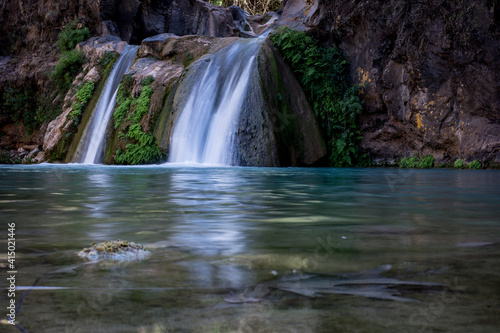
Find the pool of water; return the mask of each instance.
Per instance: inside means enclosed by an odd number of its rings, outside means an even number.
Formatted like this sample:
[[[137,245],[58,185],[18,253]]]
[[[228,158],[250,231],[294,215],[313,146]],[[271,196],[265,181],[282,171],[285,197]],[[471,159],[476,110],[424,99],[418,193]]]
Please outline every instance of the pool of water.
[[[367,169],[230,168],[183,166],[117,167],[64,165],[0,166],[0,263],[3,275],[7,276],[7,223],[16,223],[16,284],[18,288],[37,286],[20,300],[24,290],[17,290],[16,299],[21,305],[16,318],[20,328],[0,323],[1,332],[139,332],[497,332],[500,322],[500,171]],[[153,253],[148,260],[130,263],[90,262],[78,257],[77,252],[92,243],[121,238],[143,244]],[[359,279],[345,294],[321,288],[339,280]],[[381,283],[401,301],[370,296],[370,288]],[[312,275],[317,279],[284,288],[289,278]],[[419,282],[425,286],[383,284],[384,279]],[[4,288],[1,294],[2,309],[6,314],[7,292]],[[316,295],[306,295],[309,290],[317,291]]]

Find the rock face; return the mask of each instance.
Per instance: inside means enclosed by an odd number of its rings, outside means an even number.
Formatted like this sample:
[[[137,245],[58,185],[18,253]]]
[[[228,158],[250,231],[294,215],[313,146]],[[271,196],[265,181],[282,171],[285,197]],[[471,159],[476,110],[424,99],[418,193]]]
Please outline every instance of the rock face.
[[[460,158],[470,161],[476,159],[484,163],[500,161],[500,5],[498,1],[462,1],[450,2],[442,0],[420,1],[382,1],[320,0],[309,1],[299,0],[288,0],[280,23],[305,29],[328,45],[336,41],[351,61],[351,73],[362,86],[366,112],[360,119],[364,136],[361,145],[375,161],[388,162],[416,153],[433,155],[438,163],[448,163]]]
[[[126,43],[114,36],[105,36],[103,37],[94,37],[83,43],[79,44],[77,48],[81,50],[90,61],[85,66],[80,74],[75,79],[71,88],[66,95],[64,101],[63,112],[55,119],[48,124],[43,141],[43,147],[46,159],[70,161],[71,156],[68,156],[68,152],[71,148],[72,143],[76,144],[84,129],[86,122],[90,116],[91,111],[83,113],[83,120],[79,127],[75,122],[71,115],[76,99],[76,88],[88,82],[92,82],[96,84],[100,82],[104,85],[105,71],[109,71],[112,67],[112,63],[106,67],[100,64],[100,60],[104,57],[107,52],[115,54],[122,52]],[[94,100],[98,100],[99,89],[96,89]],[[75,132],[78,135],[74,136]]]
[[[218,37],[226,37],[239,35],[229,10],[198,0],[177,1],[171,0],[152,0],[148,1],[128,0],[107,0],[100,3],[102,20],[115,23],[123,40],[129,41],[133,44],[137,44],[147,37],[163,33],[172,33],[178,35],[200,35]]]

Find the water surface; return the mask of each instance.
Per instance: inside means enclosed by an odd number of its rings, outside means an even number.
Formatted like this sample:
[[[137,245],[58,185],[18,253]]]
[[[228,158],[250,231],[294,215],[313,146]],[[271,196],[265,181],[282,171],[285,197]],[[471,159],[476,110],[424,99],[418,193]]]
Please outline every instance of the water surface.
[[[17,286],[30,286],[40,277],[37,286],[66,287],[70,289],[35,290],[25,296],[17,320],[28,332],[338,332],[496,332],[500,324],[498,309],[500,305],[500,173],[496,171],[442,170],[253,168],[172,166],[166,167],[119,167],[60,165],[0,166],[0,217],[2,232],[0,262],[5,267],[7,222],[15,222],[18,272]],[[223,300],[229,296],[237,295],[262,282],[279,281],[290,274],[315,273],[325,276],[349,276],[389,263],[391,268],[381,276],[407,280],[443,283],[446,287],[436,290],[404,290],[403,296],[419,302],[398,302],[358,296],[333,294],[315,299],[274,289],[256,304],[229,304]],[[88,264],[75,254],[92,243],[112,239],[124,239],[145,244],[153,254],[148,260],[131,264],[102,262]],[[17,328],[1,324],[1,331],[20,332]],[[1,294],[2,304],[6,304],[6,291]]]

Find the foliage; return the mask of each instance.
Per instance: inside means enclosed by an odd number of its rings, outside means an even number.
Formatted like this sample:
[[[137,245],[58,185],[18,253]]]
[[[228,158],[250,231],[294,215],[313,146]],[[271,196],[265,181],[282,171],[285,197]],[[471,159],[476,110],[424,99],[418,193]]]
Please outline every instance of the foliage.
[[[10,152],[6,150],[0,150],[0,164],[12,164],[11,158],[10,156]]]
[[[76,50],[72,50],[62,54],[62,55],[52,72],[49,74],[49,78],[54,82],[61,91],[65,91],[69,90],[70,86],[77,74],[81,71],[84,60],[84,56],[82,52]]]
[[[422,157],[417,164],[416,168],[432,168],[434,164],[434,157],[430,155],[429,155]]]
[[[117,57],[115,53],[108,51],[104,53],[104,55],[98,62],[98,64],[103,65],[101,66],[106,67],[113,62],[114,62]]]
[[[471,162],[468,166],[469,169],[473,169],[477,170],[482,168],[482,166],[480,162],[476,160],[475,160]]]
[[[0,109],[0,114],[6,115],[9,119],[15,122],[22,122],[27,129],[28,134],[41,127],[44,122],[53,120],[61,113],[62,109],[60,103],[52,103],[57,95],[57,91],[53,90],[50,94],[51,86],[44,87],[44,91],[39,91],[35,85],[31,85],[21,88],[5,87],[1,94]]]
[[[78,125],[82,114],[86,105],[91,98],[94,90],[95,85],[93,81],[89,81],[84,84],[77,90],[76,97],[76,101],[72,108],[72,110],[69,115],[74,121],[76,126]]]
[[[321,127],[323,135],[328,143],[328,149],[331,165],[337,167],[345,167],[365,163],[366,157],[360,153],[357,143],[362,138],[356,119],[363,109],[361,100],[358,95],[359,87],[348,85],[348,62],[346,56],[335,46],[326,49],[319,46],[317,42],[305,33],[287,28],[279,28],[271,36],[272,43],[281,51],[284,58],[291,66],[298,77],[305,92],[306,93]]]
[[[130,127],[127,137],[138,142],[138,144],[127,144],[125,152],[118,150],[115,157],[115,161],[120,164],[125,164],[134,165],[150,163],[157,161],[163,157],[163,156],[156,143],[154,136],[150,133],[145,133],[143,132],[140,124],[135,124]]]
[[[125,117],[132,109],[133,111],[126,120],[131,124],[126,133],[122,132],[118,134],[118,139],[129,139],[133,142],[127,144],[124,151],[117,149],[115,156],[115,162],[119,164],[137,165],[157,162],[164,156],[159,148],[153,135],[143,131],[140,122],[149,109],[151,97],[153,90],[150,86],[154,79],[151,75],[141,81],[142,87],[142,91],[138,98],[132,100],[128,92],[131,86],[131,82],[130,78],[124,80],[120,85],[117,97],[117,106],[114,112],[115,130],[121,125]]]
[[[132,106],[136,106],[134,113],[130,117],[133,122],[134,123],[138,123],[147,112],[148,112],[150,103],[151,96],[153,92],[153,91],[150,86],[144,86],[142,89],[141,95],[131,103]]]
[[[399,163],[399,167],[402,168],[415,168],[418,162],[418,156],[416,153],[414,156],[410,158],[411,157],[402,158]]]
[[[116,102],[115,109],[113,114],[114,120],[114,128],[116,129],[120,126],[122,121],[128,112],[131,106],[132,98],[130,98],[125,87],[122,83],[119,85]]]
[[[67,24],[64,28],[58,35],[58,40],[56,44],[59,46],[60,51],[64,53],[64,52],[69,51],[75,48],[78,43],[82,42],[90,37],[90,32],[88,28],[78,28],[79,24],[76,20]]]
[[[420,159],[416,153],[413,157],[402,158],[399,163],[399,167],[402,168],[432,168],[434,164],[434,157],[430,155],[425,156],[421,158]]]
[[[13,121],[17,123],[22,123],[26,126],[28,133],[32,133],[41,124],[37,118],[37,104],[36,106],[37,99],[35,98],[36,92],[36,86],[30,86],[19,88],[9,87],[5,87],[2,94],[2,101],[0,107],[0,114],[5,114]]]
[[[458,159],[454,162],[453,167],[459,169],[463,169],[465,167],[464,162],[464,160],[462,159]]]

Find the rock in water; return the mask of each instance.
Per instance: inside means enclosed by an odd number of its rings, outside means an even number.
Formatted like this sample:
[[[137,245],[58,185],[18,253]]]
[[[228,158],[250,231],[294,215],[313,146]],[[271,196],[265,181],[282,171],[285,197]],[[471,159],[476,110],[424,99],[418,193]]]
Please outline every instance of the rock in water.
[[[104,259],[104,260],[123,261],[138,261],[146,259],[151,255],[151,252],[142,245],[137,243],[119,240],[102,242],[98,244],[94,243],[88,248],[85,248],[77,254],[81,257],[86,258],[94,261]]]

